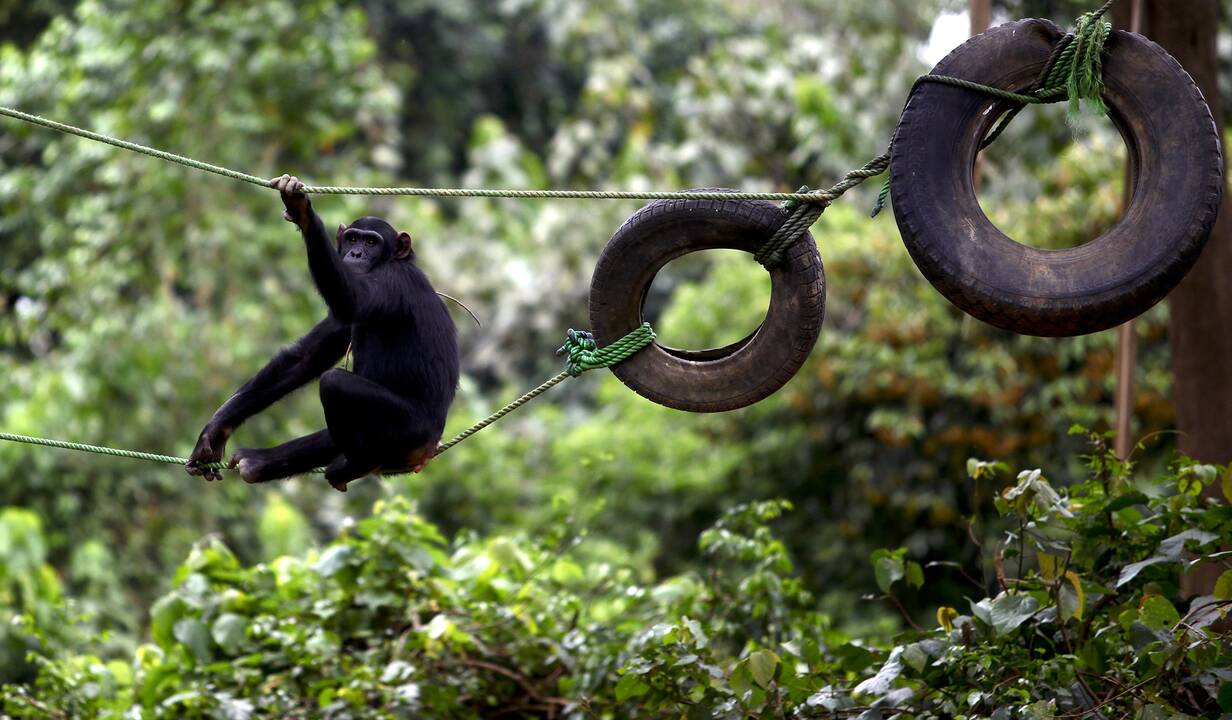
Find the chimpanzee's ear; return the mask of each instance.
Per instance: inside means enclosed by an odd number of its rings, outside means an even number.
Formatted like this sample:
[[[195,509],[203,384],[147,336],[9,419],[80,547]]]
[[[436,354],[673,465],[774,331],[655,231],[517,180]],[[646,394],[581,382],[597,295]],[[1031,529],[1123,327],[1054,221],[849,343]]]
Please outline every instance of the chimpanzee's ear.
[[[400,232],[397,237],[397,250],[395,256],[398,259],[413,257],[413,248],[411,236],[405,232]]]
[[[336,235],[336,245],[339,252],[341,252],[341,245],[342,237],[347,227],[345,224],[339,224]]]

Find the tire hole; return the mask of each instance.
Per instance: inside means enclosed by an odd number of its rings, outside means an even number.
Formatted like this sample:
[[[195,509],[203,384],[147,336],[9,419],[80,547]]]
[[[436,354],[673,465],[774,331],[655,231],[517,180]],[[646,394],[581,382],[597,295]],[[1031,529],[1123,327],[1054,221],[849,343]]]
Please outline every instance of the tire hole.
[[[1023,245],[1044,249],[1061,249],[1080,246],[1099,237],[1116,225],[1123,213],[1127,147],[1115,124],[1108,118],[1083,112],[1069,124],[1066,102],[1026,107],[1014,120],[1007,131],[978,156],[973,173],[978,201],[987,218],[1001,231]]]
[[[751,338],[766,318],[771,296],[771,277],[747,252],[731,249],[712,249],[691,253],[669,262],[656,276],[643,303],[642,314],[655,328],[659,345],[671,354],[695,360],[707,359],[706,349],[726,348]]]

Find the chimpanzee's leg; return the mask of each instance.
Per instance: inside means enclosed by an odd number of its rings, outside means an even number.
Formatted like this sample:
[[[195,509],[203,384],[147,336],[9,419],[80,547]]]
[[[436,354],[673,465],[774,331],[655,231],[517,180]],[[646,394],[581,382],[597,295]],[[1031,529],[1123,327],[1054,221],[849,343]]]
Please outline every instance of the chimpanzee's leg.
[[[322,430],[271,448],[261,449],[244,448],[237,450],[232,459],[232,465],[238,467],[242,478],[249,483],[264,482],[303,473],[330,463],[339,456],[340,451],[333,442],[328,430]]]
[[[335,488],[344,489],[347,482],[371,473],[384,466],[401,468],[411,452],[437,440],[435,424],[413,404],[377,383],[348,372],[336,369],[323,374],[320,381],[321,399],[331,437],[344,457],[336,460],[327,468],[326,477]]]

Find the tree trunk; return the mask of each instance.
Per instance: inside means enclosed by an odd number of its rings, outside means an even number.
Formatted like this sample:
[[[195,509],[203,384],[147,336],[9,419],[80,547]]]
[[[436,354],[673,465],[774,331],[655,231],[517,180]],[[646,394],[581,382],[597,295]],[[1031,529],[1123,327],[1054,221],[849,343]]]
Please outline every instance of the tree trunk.
[[[1207,246],[1195,267],[1170,296],[1170,336],[1174,382],[1174,397],[1181,451],[1205,463],[1224,463],[1232,462],[1232,216],[1225,201]],[[1196,81],[1213,113],[1222,138],[1224,123],[1218,80],[1216,46],[1220,15],[1219,0],[1145,0],[1143,25],[1148,35],[1172,54]],[[1218,574],[1218,566],[1202,566],[1182,578],[1183,588],[1191,593],[1210,593]],[[1213,496],[1220,496],[1218,483],[1207,490]]]
[[[973,36],[982,33],[990,28],[992,13],[992,0],[969,0],[970,35]]]
[[[1201,462],[1226,463],[1232,459],[1232,219],[1225,202],[1203,255],[1188,276],[1170,296],[1171,312],[1170,330],[1175,388],[1174,393],[1181,449]],[[1144,20],[1150,36],[1174,56],[1197,82],[1213,112],[1222,137],[1223,121],[1218,83],[1216,47],[1220,12],[1218,0],[1149,0]]]

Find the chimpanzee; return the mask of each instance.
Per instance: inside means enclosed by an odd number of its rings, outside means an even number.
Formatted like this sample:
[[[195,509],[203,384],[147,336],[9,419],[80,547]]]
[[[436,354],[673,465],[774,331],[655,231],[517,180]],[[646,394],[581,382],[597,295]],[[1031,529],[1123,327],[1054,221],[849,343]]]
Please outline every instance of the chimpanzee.
[[[311,276],[330,313],[305,336],[283,350],[218,409],[204,427],[186,467],[189,473],[219,480],[221,472],[204,466],[222,459],[229,436],[244,421],[318,376],[327,429],[266,449],[240,448],[228,463],[249,483],[280,479],[324,465],[329,484],[344,493],[348,482],[374,472],[420,471],[435,454],[459,378],[456,326],[424,273],[415,264],[411,237],[377,217],[364,217],[338,228],[335,242],[331,242],[299,179],[285,174],[270,183],[281,192],[286,218],[303,232]],[[350,347],[354,360],[354,372],[333,367]]]

